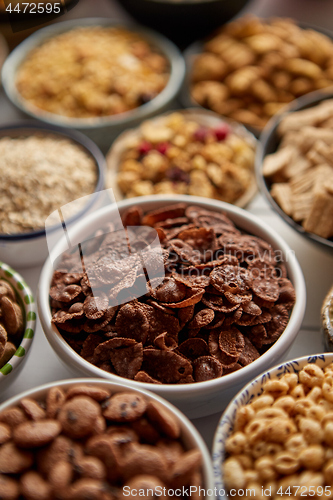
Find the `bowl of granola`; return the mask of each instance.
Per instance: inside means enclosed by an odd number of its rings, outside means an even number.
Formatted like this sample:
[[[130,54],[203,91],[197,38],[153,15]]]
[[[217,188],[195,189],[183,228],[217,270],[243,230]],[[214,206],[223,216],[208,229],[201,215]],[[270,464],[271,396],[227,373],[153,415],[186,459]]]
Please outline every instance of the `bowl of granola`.
[[[318,91],[302,97],[290,104],[281,115],[272,119],[263,132],[261,136],[256,158],[256,171],[258,183],[260,190],[278,214],[294,229],[304,236],[328,249],[333,249],[333,168],[331,160],[331,142],[330,135],[333,139],[333,94],[329,91]]]
[[[16,268],[41,264],[48,255],[46,232],[51,246],[64,234],[64,225],[70,225],[85,213],[100,206],[101,192],[104,187],[105,160],[99,148],[88,138],[76,131],[65,130],[59,127],[33,122],[27,122],[0,127],[0,259]],[[57,211],[62,208],[62,215]]]
[[[210,455],[202,438],[191,422],[177,409],[161,398],[147,391],[130,388],[125,385],[108,381],[84,378],[54,382],[37,387],[15,396],[0,405],[1,442],[0,447],[0,487],[3,498],[38,498],[66,500],[84,499],[97,500],[108,500],[136,496],[138,490],[142,496],[168,498],[174,492],[191,491],[190,498],[200,489],[200,498],[208,500],[214,484]]]
[[[127,131],[120,135],[113,144],[107,156],[107,169],[106,186],[113,188],[117,200],[143,195],[164,194],[180,194],[200,196],[217,199],[243,207],[253,198],[257,191],[254,170],[254,160],[256,144],[256,138],[240,125],[228,120],[223,120],[217,115],[206,110],[188,109],[170,113],[145,121],[139,128]]]
[[[34,338],[36,317],[36,309],[33,295],[29,287],[21,276],[7,264],[0,262],[0,307],[1,311],[0,334],[0,393],[4,392],[20,373],[26,361]]]
[[[187,76],[181,97],[185,106],[198,105],[242,123],[258,136],[272,116],[281,111],[289,103],[295,99],[310,92],[333,86],[333,64],[332,53],[333,43],[331,33],[302,23],[298,24],[292,19],[279,18],[263,19],[247,15],[228,23],[206,40],[192,44],[184,53],[187,67]]]
[[[2,80],[5,91],[10,100],[23,112],[47,123],[77,129],[88,135],[102,148],[109,146],[110,140],[127,127],[139,123],[142,119],[156,114],[167,107],[175,98],[181,86],[185,71],[183,58],[178,49],[164,37],[132,25],[126,25],[99,18],[89,18],[57,23],[37,31],[17,47],[7,59],[2,72]]]
[[[215,481],[219,500],[230,494],[239,499],[246,490],[252,496],[264,495],[269,500],[281,495],[302,496],[316,496],[329,495],[332,487],[333,454],[332,439],[332,408],[333,353],[326,353],[297,358],[270,369],[246,385],[237,395],[224,412],[218,425],[214,439],[213,450],[213,465]]]
[[[253,215],[233,205],[200,197],[178,196],[176,204],[174,197],[161,195],[120,201],[116,206],[103,208],[77,223],[70,238],[77,243],[69,253],[63,240],[54,249],[59,258],[46,261],[39,280],[38,301],[39,316],[46,337],[58,356],[73,372],[115,381],[125,380],[129,386],[148,389],[167,399],[192,418],[212,414],[222,409],[246,381],[285,356],[298,332],[305,311],[305,286],[302,272],[293,252],[275,231]]]

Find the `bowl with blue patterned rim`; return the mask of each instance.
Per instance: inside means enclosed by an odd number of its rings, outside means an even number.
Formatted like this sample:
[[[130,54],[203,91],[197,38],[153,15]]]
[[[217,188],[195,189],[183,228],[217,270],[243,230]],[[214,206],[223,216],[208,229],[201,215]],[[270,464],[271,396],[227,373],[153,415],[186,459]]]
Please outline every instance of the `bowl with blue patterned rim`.
[[[5,363],[0,369],[0,393],[4,391],[8,388],[8,384],[14,381],[21,371],[24,365],[34,337],[36,318],[36,310],[34,298],[31,291],[22,276],[5,263],[0,262],[0,279],[9,283],[15,292],[16,300],[20,307],[23,314],[23,320],[24,326],[23,331],[15,346],[16,350],[12,356]],[[2,319],[0,315],[0,326],[2,323]],[[0,297],[0,308],[1,306],[1,295]]]
[[[245,386],[235,397],[225,410],[219,422],[214,436],[212,456],[214,480],[218,500],[227,499],[227,491],[224,482],[222,467],[226,456],[225,443],[227,439],[231,434],[233,429],[236,413],[239,408],[248,404],[256,397],[262,394],[264,389],[264,384],[269,380],[279,379],[287,373],[298,373],[308,364],[315,364],[322,369],[333,362],[333,353],[319,354],[306,356],[294,359],[278,365],[263,373]],[[244,488],[244,496],[246,489]]]

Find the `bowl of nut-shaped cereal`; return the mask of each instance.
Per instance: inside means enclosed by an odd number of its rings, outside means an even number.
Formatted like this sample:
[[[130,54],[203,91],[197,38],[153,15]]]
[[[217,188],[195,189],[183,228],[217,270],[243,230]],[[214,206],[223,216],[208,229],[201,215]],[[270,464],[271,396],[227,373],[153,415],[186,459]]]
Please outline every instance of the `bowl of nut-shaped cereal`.
[[[219,491],[219,500],[229,494],[238,498],[246,491],[257,497],[260,493],[266,498],[276,498],[281,495],[322,497],[330,495],[332,487],[333,454],[332,423],[333,400],[332,395],[333,371],[333,353],[326,353],[297,358],[270,369],[244,387],[230,404],[222,416],[214,438],[213,453],[213,462],[215,485]]]
[[[34,337],[36,316],[36,309],[33,295],[30,289],[24,280],[18,273],[5,263],[0,262],[0,308],[1,312],[0,321],[0,392],[4,392],[12,381],[19,375],[27,359],[30,348]]]
[[[136,496],[137,492],[148,497],[154,493],[163,498],[170,497],[175,490],[178,497],[193,496],[200,489],[202,499],[210,499],[213,486],[213,478],[211,460],[205,443],[193,425],[181,412],[164,400],[149,392],[104,380],[88,379],[74,379],[50,383],[27,391],[14,397],[0,405],[0,426],[1,430],[0,453],[0,490],[3,498],[38,498],[66,500],[86,499],[95,500],[111,500],[128,496]]]
[[[0,196],[0,259],[16,268],[40,264],[46,259],[48,252],[46,237],[46,230],[48,234],[48,241],[53,242],[64,233],[62,222],[68,226],[85,213],[97,207],[100,200],[100,192],[104,186],[105,160],[99,148],[88,138],[76,131],[70,131],[50,125],[42,126],[34,121],[6,126],[0,128],[0,171],[1,175]],[[62,221],[55,214],[62,207]]]
[[[295,230],[312,241],[329,250],[333,249],[333,166],[331,160],[331,141],[333,137],[332,123],[333,113],[333,97],[332,90],[324,90],[311,93],[296,100],[289,105],[282,114],[272,119],[262,133],[256,157],[256,171],[258,184],[261,192],[279,215]]]
[[[286,104],[303,95],[316,90],[331,87],[333,83],[333,60],[331,56],[333,45],[331,33],[303,24],[298,25],[294,20],[282,18],[261,19],[253,16],[244,16],[221,27],[219,31],[204,41],[195,43],[186,50],[187,77],[182,94],[182,101],[188,106],[196,104],[242,123],[258,135],[272,116],[281,111]]]
[[[39,30],[18,46],[6,61],[2,73],[3,86],[10,100],[23,112],[35,118],[51,124],[80,130],[90,137],[103,149],[108,148],[112,140],[124,129],[139,123],[145,118],[160,112],[173,102],[182,84],[185,72],[185,65],[181,54],[174,44],[162,36],[128,23],[120,23],[104,18],[87,18],[58,23]]]
[[[167,399],[193,418],[215,413],[224,407],[246,380],[283,358],[297,335],[305,310],[305,287],[302,272],[294,254],[274,230],[246,211],[229,204],[197,197],[163,195],[120,201],[118,205],[99,210],[76,225],[71,240],[80,243],[80,255],[73,246],[72,253],[63,253],[67,248],[64,240],[53,249],[60,260],[47,260],[41,273],[38,295],[38,309],[44,333],[57,355],[73,372],[115,381],[125,380],[129,386],[148,389]],[[119,211],[122,217],[121,226],[114,226]],[[111,222],[114,230],[106,229]],[[84,259],[85,272],[79,255]]]
[[[138,128],[124,132],[116,139],[107,155],[107,169],[106,186],[113,188],[117,200],[151,194],[185,194],[217,199],[243,207],[249,203],[257,191],[254,169],[254,161],[256,145],[256,138],[242,126],[229,120],[223,120],[217,115],[207,110],[187,109],[165,114],[146,121]]]

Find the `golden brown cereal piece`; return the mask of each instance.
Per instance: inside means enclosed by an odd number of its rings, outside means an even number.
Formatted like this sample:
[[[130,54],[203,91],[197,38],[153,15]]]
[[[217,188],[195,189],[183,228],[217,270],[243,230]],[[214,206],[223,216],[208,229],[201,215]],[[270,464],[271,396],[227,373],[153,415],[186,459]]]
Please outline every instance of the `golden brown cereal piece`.
[[[18,335],[22,332],[24,325],[22,310],[18,304],[7,297],[3,296],[0,302],[0,304],[4,318],[6,328],[8,335]]]
[[[10,426],[4,423],[0,423],[0,445],[1,445],[10,440],[11,436],[11,430]]]
[[[83,478],[76,481],[69,489],[68,496],[68,500],[87,500],[85,499],[94,500],[112,500],[114,497],[106,492],[103,486],[103,482],[101,481],[88,478]]]
[[[79,460],[75,462],[75,471],[84,477],[89,478],[103,480],[106,478],[106,471],[105,466],[101,460],[96,457],[91,457],[87,456],[89,457],[84,457]]]
[[[131,393],[121,393],[113,396],[107,401],[106,408],[103,413],[104,417],[108,420],[119,422],[128,422],[136,420],[140,418],[145,412],[147,408],[147,403],[144,398],[137,394]]]
[[[40,405],[34,400],[30,398],[25,398],[21,400],[20,405],[23,409],[29,419],[37,421],[42,419],[46,417],[46,413]]]
[[[180,435],[180,428],[179,424],[174,416],[166,409],[159,403],[155,401],[149,401],[146,411],[148,418],[152,424],[158,428],[160,432],[161,432],[172,439],[178,439]]]
[[[20,492],[19,487],[19,485],[16,480],[13,479],[6,476],[0,475],[0,486],[1,498],[4,500],[17,500],[19,497]]]
[[[133,489],[140,490],[145,492],[145,498],[152,500],[157,496],[154,494],[154,490],[158,487],[160,489],[156,490],[159,493],[166,486],[158,477],[150,475],[137,475],[131,479],[124,485],[121,499],[122,498],[126,499],[126,495],[123,493],[127,491],[132,491]],[[164,494],[158,496],[165,496]]]
[[[91,398],[99,402],[103,401],[111,396],[110,391],[103,389],[99,387],[84,385],[76,385],[70,389],[69,389],[66,396],[67,400],[72,398],[76,396],[86,396]]]
[[[7,342],[5,346],[5,348],[1,358],[0,359],[0,368],[6,364],[12,357],[15,353],[16,352],[16,348],[14,344],[11,342]]]
[[[16,445],[21,448],[32,448],[44,446],[54,440],[61,431],[61,425],[57,420],[43,419],[42,421],[24,422],[15,428],[13,432],[13,439]]]
[[[9,297],[8,298],[13,301],[15,301],[16,300],[14,288],[10,285],[10,283],[3,279],[0,279],[0,301],[3,296]]]
[[[101,414],[101,409],[97,402],[86,396],[77,396],[65,403],[62,407],[58,417],[63,429],[63,432],[70,437],[77,438],[82,438],[92,434],[96,420]]]
[[[293,203],[291,187],[288,183],[276,183],[272,185],[270,193],[273,198],[287,215],[291,215],[293,210],[292,201]]]
[[[128,452],[122,461],[121,468],[121,474],[125,481],[134,476],[143,474],[157,476],[161,481],[166,481],[170,474],[167,467],[167,463],[162,452],[158,448],[148,445],[133,444],[132,448]],[[201,458],[200,451],[199,453]]]
[[[324,238],[328,238],[333,236],[333,196],[324,192],[320,192],[315,195],[313,202],[312,207],[308,215],[303,222],[303,226],[306,231],[313,232],[318,235]]]
[[[51,469],[53,469],[56,463],[64,461],[71,462],[73,458],[77,458],[82,456],[82,451],[81,447],[70,439],[62,435],[60,435],[53,440],[48,446],[39,450],[37,457],[38,468],[43,475],[47,476]]]
[[[46,414],[47,418],[56,418],[60,410],[60,409],[65,402],[66,400],[66,396],[63,390],[59,387],[52,387],[48,392],[46,402]]]
[[[0,413],[0,421],[6,424],[12,428],[13,428],[18,425],[27,420],[27,418],[25,414],[21,409],[17,407],[15,407],[7,409]]]
[[[72,481],[73,475],[74,473],[72,465],[66,461],[60,461],[56,463],[50,470],[48,476],[48,481],[55,491],[59,491],[63,490],[69,486]]]
[[[191,450],[184,453],[181,457],[179,461],[175,465],[172,470],[171,483],[175,489],[176,488],[183,484],[188,484],[190,478],[195,471],[198,470],[201,465],[201,453],[197,450]]]
[[[13,442],[7,442],[0,447],[0,473],[9,474],[18,474],[31,467],[33,463],[33,455],[29,452],[20,450]]]
[[[246,481],[242,467],[236,458],[231,457],[226,459],[224,463],[224,481],[226,486],[229,490],[234,489],[238,490],[244,487],[246,483]]]
[[[29,471],[24,474],[20,479],[20,485],[21,491],[24,496],[27,500],[49,500],[51,495],[51,486],[45,481],[41,475],[34,471]]]
[[[7,333],[4,327],[0,324],[0,361],[5,351],[5,349],[7,341]]]

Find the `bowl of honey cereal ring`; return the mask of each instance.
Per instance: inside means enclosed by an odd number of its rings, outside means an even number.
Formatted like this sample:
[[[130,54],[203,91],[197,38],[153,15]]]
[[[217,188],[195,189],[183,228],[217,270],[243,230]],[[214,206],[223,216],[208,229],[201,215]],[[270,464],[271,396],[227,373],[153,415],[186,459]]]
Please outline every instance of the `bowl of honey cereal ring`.
[[[2,71],[2,81],[5,92],[13,104],[26,114],[47,123],[82,131],[97,143],[103,149],[109,147],[110,139],[114,138],[127,127],[138,124],[144,119],[160,112],[172,103],[181,87],[185,73],[185,65],[182,55],[175,45],[163,36],[130,23],[122,23],[103,18],[88,18],[66,21],[42,28],[22,42],[8,57]]]
[[[169,113],[146,121],[136,129],[126,131],[118,137],[111,147],[107,156],[108,169],[106,179],[107,186],[113,189],[117,200],[143,195],[158,194],[186,194],[217,199],[243,207],[247,205],[258,191],[253,169],[256,144],[256,138],[242,126],[227,119],[223,120],[212,112],[193,108]]]
[[[34,336],[36,317],[36,308],[33,295],[30,289],[24,280],[18,273],[5,263],[0,262],[0,392],[5,392],[9,385],[20,373],[28,356]]]
[[[332,486],[333,459],[332,422],[333,399],[332,395],[333,379],[333,353],[324,353],[298,358],[274,367],[262,374],[243,388],[229,405],[222,416],[215,434],[213,448],[213,464],[216,488],[220,491],[217,498],[221,499],[230,494],[238,499],[242,496],[242,491],[252,491],[252,495],[272,499],[285,495],[293,497],[312,496],[319,498],[330,495]]]
[[[202,438],[191,422],[176,408],[156,395],[140,389],[135,389],[109,381],[84,378],[54,382],[31,389],[12,398],[0,405],[0,489],[2,497],[14,500],[21,498],[44,498],[48,500],[72,500],[87,498],[94,500],[120,500],[137,493],[152,499],[151,489],[163,498],[169,498],[175,490],[180,498],[184,498],[182,491],[192,487],[191,496],[201,487],[201,497],[205,499],[210,498],[214,483],[210,455]]]
[[[123,201],[99,211],[77,224],[73,232],[73,241],[80,241],[88,268],[85,277],[78,252],[65,253],[54,268],[49,258],[45,264],[39,281],[38,308],[44,333],[58,356],[73,372],[117,381],[125,379],[129,386],[148,389],[167,399],[192,418],[211,414],[224,407],[246,380],[283,357],[289,349],[298,332],[305,311],[305,287],[302,272],[294,254],[276,232],[254,216],[237,207],[221,202],[195,197],[152,196]],[[117,230],[103,232],[102,228],[116,218],[119,210],[132,242],[131,247],[142,249],[145,237],[135,239],[132,233],[133,227],[142,227],[142,231],[154,229],[159,238],[164,275],[155,290],[153,279],[148,283],[134,252],[127,264],[122,263],[125,276],[118,274],[121,266],[111,264],[112,258],[119,259],[128,251],[127,238]],[[158,261],[153,251],[145,264],[153,271]],[[54,250],[59,257],[67,247],[63,240]],[[138,293],[143,278],[145,286]],[[97,233],[95,238],[86,238]]]

